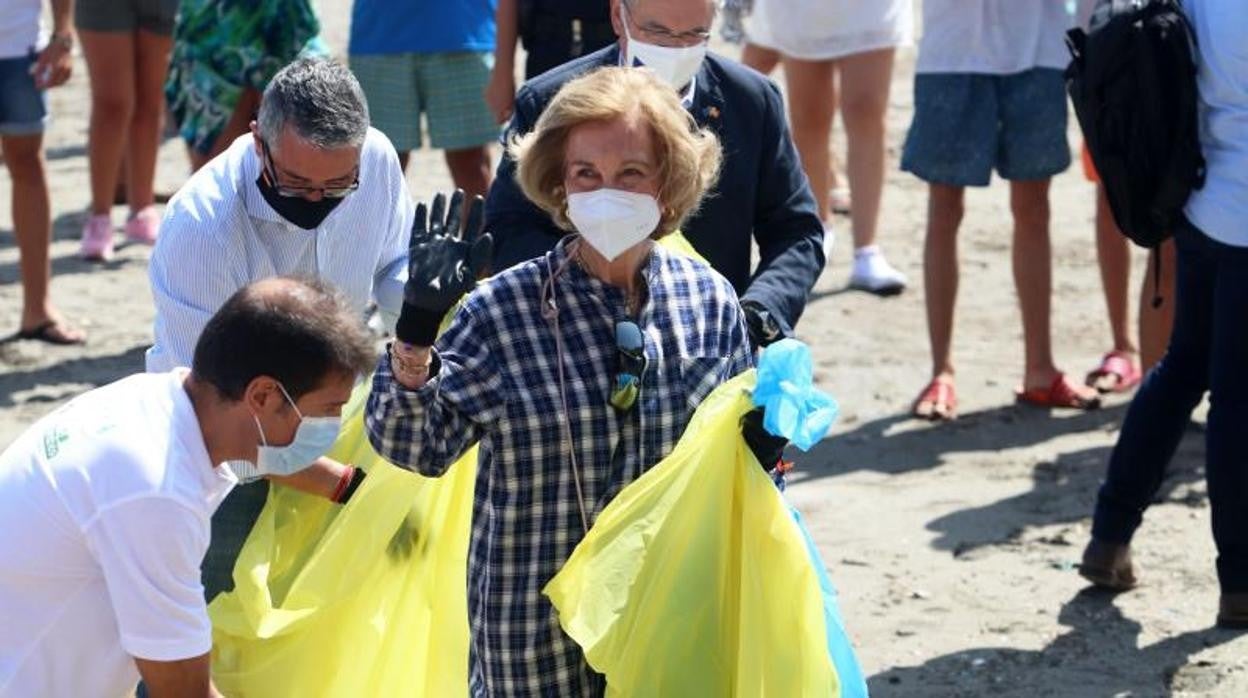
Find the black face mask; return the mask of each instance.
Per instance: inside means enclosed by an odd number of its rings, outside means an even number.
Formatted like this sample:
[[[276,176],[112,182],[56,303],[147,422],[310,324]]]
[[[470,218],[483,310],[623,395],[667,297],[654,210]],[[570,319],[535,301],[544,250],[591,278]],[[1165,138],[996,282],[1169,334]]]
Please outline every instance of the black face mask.
[[[300,197],[290,197],[279,194],[262,172],[256,182],[264,199],[280,216],[302,229],[311,230],[317,228],[344,199],[338,198],[323,197],[318,201],[313,201]]]

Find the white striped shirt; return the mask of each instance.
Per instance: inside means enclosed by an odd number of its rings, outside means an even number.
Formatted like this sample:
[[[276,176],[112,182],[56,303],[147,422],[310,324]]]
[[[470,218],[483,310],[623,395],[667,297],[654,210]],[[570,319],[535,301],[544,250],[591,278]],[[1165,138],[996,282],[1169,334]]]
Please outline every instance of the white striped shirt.
[[[375,298],[390,328],[402,305],[409,235],[415,212],[392,145],[381,132],[370,128],[361,152],[358,190],[347,196],[316,230],[304,230],[283,219],[264,199],[256,184],[260,168],[251,133],[240,137],[227,150],[193,175],[169,202],[150,264],[149,276],[156,309],[154,345],[147,351],[146,370],[156,372],[191,364],[195,344],[209,318],[236,291],[254,281],[278,275],[312,276],[335,285],[362,314],[371,296]]]

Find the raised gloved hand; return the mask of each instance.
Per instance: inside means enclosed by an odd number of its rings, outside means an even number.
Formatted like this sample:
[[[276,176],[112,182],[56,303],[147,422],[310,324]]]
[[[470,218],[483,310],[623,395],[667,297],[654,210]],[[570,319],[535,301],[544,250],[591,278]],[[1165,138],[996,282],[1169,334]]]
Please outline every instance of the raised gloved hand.
[[[448,210],[444,194],[437,194],[428,213],[423,203],[417,206],[411,234],[408,259],[408,279],[404,288],[404,304],[394,333],[400,341],[417,346],[431,346],[443,317],[463,295],[472,289],[479,277],[484,275],[492,255],[493,241],[490,233],[483,233],[483,198],[475,196],[467,213],[467,222],[460,236],[464,194],[461,190],[455,190]]]

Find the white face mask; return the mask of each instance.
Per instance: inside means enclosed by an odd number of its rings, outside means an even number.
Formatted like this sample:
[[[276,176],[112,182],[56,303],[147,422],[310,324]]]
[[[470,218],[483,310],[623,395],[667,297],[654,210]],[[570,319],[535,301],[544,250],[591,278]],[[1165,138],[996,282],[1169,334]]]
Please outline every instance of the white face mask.
[[[646,43],[633,38],[630,33],[624,3],[621,2],[621,22],[625,31],[626,42],[624,65],[628,67],[643,66],[653,71],[658,77],[679,90],[687,86],[699,69],[709,48],[706,42],[686,47],[667,47]]]
[[[593,191],[576,193],[567,196],[568,217],[582,238],[596,251],[610,262],[628,249],[645,240],[652,234],[658,225],[661,215],[657,201],[653,196],[604,187]]]

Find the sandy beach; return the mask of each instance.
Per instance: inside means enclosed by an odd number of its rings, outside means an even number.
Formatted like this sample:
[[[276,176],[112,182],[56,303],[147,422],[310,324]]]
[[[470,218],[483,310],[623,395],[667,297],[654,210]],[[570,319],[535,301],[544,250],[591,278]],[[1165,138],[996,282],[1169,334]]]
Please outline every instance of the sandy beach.
[[[1248,637],[1212,628],[1218,601],[1203,465],[1202,407],[1133,546],[1143,586],[1117,597],[1090,591],[1074,569],[1088,536],[1093,500],[1130,396],[1111,396],[1102,410],[1082,413],[1015,406],[1014,391],[1023,370],[1021,328],[1010,270],[1010,214],[1005,184],[969,191],[960,247],[962,269],[955,342],[961,418],[952,424],[931,425],[908,418],[910,402],[930,374],[921,264],[926,207],[926,185],[896,167],[911,113],[914,49],[899,55],[888,118],[889,168],[879,237],[891,260],[912,279],[910,291],[888,300],[844,290],[850,266],[848,219],[837,218],[838,244],[797,331],[814,350],[818,383],[839,400],[843,415],[830,436],[809,453],[800,454],[787,496],[801,509],[840,589],[842,610],[875,696],[1248,696]],[[79,393],[143,369],[143,353],[151,341],[153,311],[146,273],[149,249],[126,244],[108,264],[83,263],[75,255],[89,197],[86,151],[89,98],[86,66],[79,55],[71,82],[50,94],[52,121],[45,139],[54,215],[53,294],[59,309],[91,334],[86,347],[53,347],[28,341],[0,344],[0,445],[6,445],[38,417]],[[1052,185],[1053,335],[1060,367],[1080,378],[1111,344],[1093,246],[1093,188],[1074,167]],[[21,304],[8,177],[0,174],[0,335],[16,329]],[[450,187],[441,153],[426,150],[413,155],[407,179],[417,201]],[[175,191],[189,173],[184,147],[175,137],[161,147],[156,190]],[[350,0],[318,1],[330,47],[345,54]],[[1144,256],[1136,251],[1131,297],[1144,276]],[[1070,139],[1073,153],[1080,140],[1072,115]],[[122,224],[126,209],[117,207],[113,219]]]

